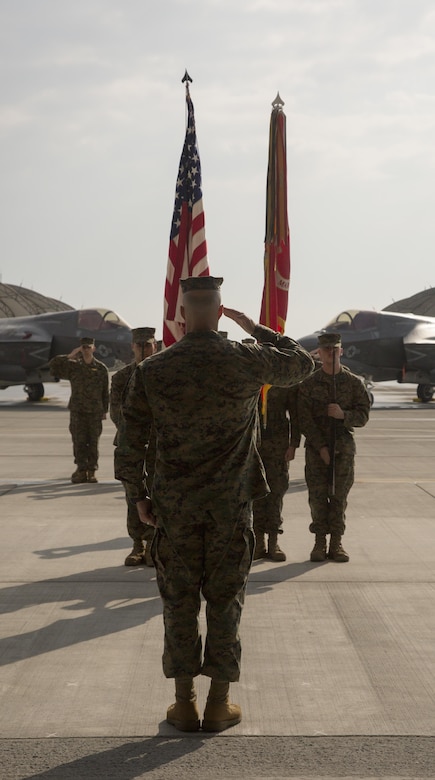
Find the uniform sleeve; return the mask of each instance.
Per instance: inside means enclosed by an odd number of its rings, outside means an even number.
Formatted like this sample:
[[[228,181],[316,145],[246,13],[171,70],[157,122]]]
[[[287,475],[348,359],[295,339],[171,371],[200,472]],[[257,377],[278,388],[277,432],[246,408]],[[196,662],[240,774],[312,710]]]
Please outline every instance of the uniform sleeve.
[[[284,387],[299,383],[311,374],[314,368],[314,362],[310,354],[291,338],[280,334],[262,325],[257,325],[252,335],[262,347],[257,349],[257,357],[256,378],[263,384],[269,384]]]
[[[144,475],[145,458],[151,431],[152,417],[145,390],[142,372],[139,367],[134,372],[129,382],[121,408],[118,431],[117,444],[115,451],[115,478],[123,482],[127,496],[130,500],[139,499],[145,496]]]
[[[289,413],[290,421],[290,446],[297,448],[300,446],[301,435],[298,416],[298,405],[297,403],[299,387],[295,386],[289,389],[287,395],[287,409]]]
[[[106,367],[104,367],[103,389],[102,396],[102,402],[103,406],[104,414],[107,414],[109,407],[109,376],[108,371]]]
[[[125,385],[125,381],[121,372],[118,372],[112,376],[109,401],[110,418],[118,429],[120,419],[122,395]]]
[[[313,414],[310,388],[312,383],[301,383],[298,392],[298,398],[297,402],[298,416],[300,431],[305,437],[309,445],[314,447],[318,452],[322,447],[329,446],[321,429],[316,423]]]
[[[359,378],[354,376],[352,383],[352,398],[350,408],[343,409],[344,413],[344,424],[345,428],[350,429],[357,427],[364,427],[368,421],[370,409],[370,399],[366,388],[364,384]]]
[[[76,361],[69,359],[67,355],[60,355],[53,358],[49,363],[49,367],[50,371],[56,378],[61,379],[70,379],[71,373]]]

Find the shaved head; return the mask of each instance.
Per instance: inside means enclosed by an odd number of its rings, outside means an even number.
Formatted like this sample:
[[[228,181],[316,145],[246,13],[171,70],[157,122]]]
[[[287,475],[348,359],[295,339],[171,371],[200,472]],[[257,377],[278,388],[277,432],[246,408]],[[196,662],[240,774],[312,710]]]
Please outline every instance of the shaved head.
[[[222,313],[221,296],[219,290],[192,290],[184,293],[183,298],[183,304],[181,307],[181,311],[186,323],[186,332],[194,330],[217,330],[218,321]]]
[[[184,306],[201,307],[219,307],[221,302],[221,296],[219,291],[215,290],[194,290],[184,293],[183,298]]]

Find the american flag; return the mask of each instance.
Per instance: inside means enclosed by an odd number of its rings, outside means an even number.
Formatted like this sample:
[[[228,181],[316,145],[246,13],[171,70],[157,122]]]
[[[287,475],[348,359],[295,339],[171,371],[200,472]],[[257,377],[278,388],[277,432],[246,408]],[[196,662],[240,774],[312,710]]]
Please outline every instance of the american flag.
[[[191,78],[186,74],[183,80],[186,80],[187,126],[184,144],[180,162],[176,186],[175,201],[170,236],[169,251],[165,289],[163,336],[163,346],[167,347],[179,340],[184,335],[184,322],[180,312],[181,296],[179,280],[191,276],[209,276],[201,182],[201,168],[197,145],[193,102],[190,97],[188,82]]]
[[[274,102],[270,122],[268,171],[267,178],[266,227],[264,262],[264,283],[260,322],[284,334],[287,312],[290,277],[290,241],[287,208],[287,173],[286,150],[286,117],[282,109],[284,104],[278,94]]]

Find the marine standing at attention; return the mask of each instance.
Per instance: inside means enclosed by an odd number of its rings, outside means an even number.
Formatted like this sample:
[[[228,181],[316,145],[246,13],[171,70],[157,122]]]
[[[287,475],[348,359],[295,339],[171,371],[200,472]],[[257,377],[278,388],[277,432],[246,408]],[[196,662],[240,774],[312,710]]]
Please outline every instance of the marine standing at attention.
[[[347,505],[347,497],[354,480],[355,441],[353,435],[353,427],[363,427],[369,419],[370,401],[367,391],[362,380],[340,364],[342,352],[340,333],[323,333],[318,338],[318,351],[322,366],[300,385],[298,392],[298,413],[300,430],[306,439],[306,458],[305,473],[312,519],[309,530],[315,534],[315,544],[310,556],[311,561],[318,562],[328,558],[337,562],[346,562],[350,559],[341,542],[345,529],[345,512]],[[330,533],[330,545],[327,553],[326,537]]]
[[[132,377],[125,399],[115,458],[115,476],[124,482],[129,499],[135,501],[142,521],[156,527],[152,550],[159,590],[162,598],[165,633],[162,670],[167,678],[175,678],[175,703],[168,708],[166,721],[182,731],[199,730],[200,722],[193,677],[202,674],[212,678],[202,722],[204,731],[220,731],[241,722],[241,707],[229,702],[229,683],[239,680],[241,651],[239,626],[245,590],[253,555],[252,500],[267,493],[264,471],[258,452],[258,394],[263,383],[287,386],[309,376],[314,366],[311,356],[291,339],[257,324],[243,313],[222,307],[220,293],[222,279],[209,276],[181,279],[185,336],[178,342],[140,364]],[[156,433],[156,462],[150,501],[145,493],[141,464],[152,420]],[[217,332],[220,315],[224,314],[257,339],[257,344],[232,343]],[[202,594],[206,602],[207,633],[203,655],[198,623]]]
[[[72,437],[74,460],[77,467],[71,478],[71,483],[97,483],[95,473],[98,468],[98,444],[102,429],[102,420],[106,418],[109,400],[109,391],[108,372],[106,366],[94,358],[95,344],[94,339],[83,336],[80,340],[80,346],[76,348],[68,355],[55,356],[49,363],[50,371],[56,378],[69,380],[71,385],[71,395],[68,406],[70,410],[70,424],[69,429]]]
[[[155,328],[147,327],[140,327],[131,330],[134,360],[112,376],[110,394],[110,416],[118,430],[120,421],[121,409],[121,403],[129,381],[137,365],[143,360],[149,357],[157,351],[157,346],[155,336]],[[149,566],[153,566],[150,548],[154,532],[153,528],[145,525],[140,521],[136,506],[126,495],[127,507],[127,531],[133,542],[133,548],[124,561],[126,566],[135,566],[145,564]],[[146,466],[147,480],[147,489],[150,490],[153,470],[152,457],[148,457]],[[148,451],[152,455],[148,447],[144,452],[144,458]],[[117,445],[117,434],[113,443]]]
[[[265,416],[262,411],[262,396],[260,400],[261,440],[260,455],[263,462],[270,491],[265,497],[254,501],[253,507],[254,529],[256,540],[254,560],[265,558],[277,562],[286,561],[286,556],[278,544],[278,535],[282,533],[282,517],[283,499],[289,485],[289,463],[295,458],[295,452],[301,442],[297,414],[297,386],[286,388],[272,386],[267,391],[265,404],[266,408]],[[266,545],[265,536],[268,540]]]

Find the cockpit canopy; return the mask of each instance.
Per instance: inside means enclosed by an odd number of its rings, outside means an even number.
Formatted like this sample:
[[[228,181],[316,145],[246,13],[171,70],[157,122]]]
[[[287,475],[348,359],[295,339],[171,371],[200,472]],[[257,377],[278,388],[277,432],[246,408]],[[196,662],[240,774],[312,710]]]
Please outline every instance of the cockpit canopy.
[[[113,330],[121,327],[126,328],[131,327],[113,311],[104,309],[85,309],[78,312],[78,327],[82,330],[96,331],[101,330]]]
[[[365,310],[347,310],[342,312],[332,320],[325,326],[325,330],[335,330],[339,332],[349,332],[362,331],[379,327],[379,313],[375,311]]]

